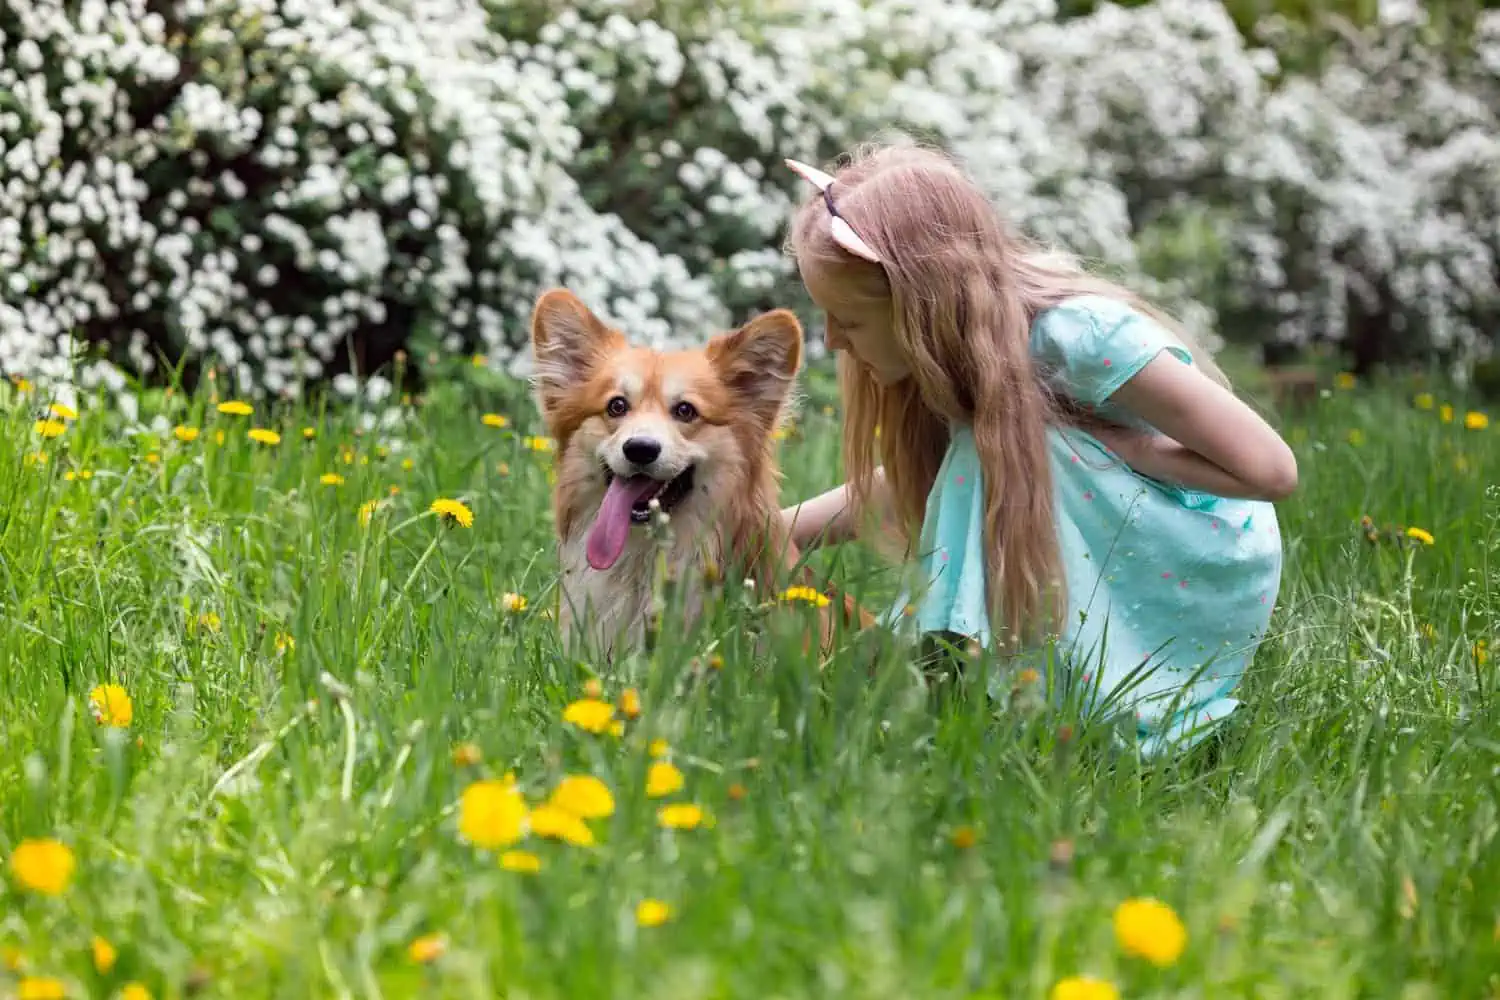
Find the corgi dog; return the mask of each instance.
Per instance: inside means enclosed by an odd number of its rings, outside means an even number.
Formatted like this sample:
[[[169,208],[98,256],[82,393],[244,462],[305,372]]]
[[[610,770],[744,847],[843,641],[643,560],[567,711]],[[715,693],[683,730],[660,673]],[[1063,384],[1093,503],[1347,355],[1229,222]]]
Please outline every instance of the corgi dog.
[[[643,644],[652,609],[654,573],[661,554],[683,595],[684,611],[690,619],[700,614],[706,590],[725,566],[743,567],[758,589],[776,589],[800,561],[781,520],[773,435],[784,415],[802,358],[803,329],[793,312],[781,309],[759,315],[740,328],[714,337],[702,348],[663,352],[630,344],[622,332],[605,324],[572,292],[555,288],[537,299],[530,324],[534,359],[533,391],[544,421],[555,442],[554,514],[561,574],[558,622],[566,646],[586,642],[604,655]],[[864,624],[871,620],[846,598],[820,609],[824,650],[832,640],[831,607]],[[663,543],[652,538],[648,526],[658,510],[667,517],[671,531]]]

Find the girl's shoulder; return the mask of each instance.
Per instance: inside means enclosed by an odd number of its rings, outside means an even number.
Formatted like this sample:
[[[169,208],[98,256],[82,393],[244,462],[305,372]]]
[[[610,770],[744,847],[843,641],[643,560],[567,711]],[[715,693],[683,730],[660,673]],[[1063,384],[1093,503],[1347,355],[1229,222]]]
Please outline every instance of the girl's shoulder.
[[[1039,312],[1033,319],[1032,328],[1033,341],[1039,337],[1065,339],[1082,335],[1105,336],[1124,324],[1137,323],[1156,325],[1154,320],[1123,299],[1101,294],[1079,294],[1065,299]]]
[[[1072,297],[1036,314],[1031,329],[1031,353],[1043,376],[1081,403],[1099,404],[1161,352],[1168,351],[1184,363],[1193,364],[1193,357],[1180,340],[1154,319],[1124,300],[1091,293]]]

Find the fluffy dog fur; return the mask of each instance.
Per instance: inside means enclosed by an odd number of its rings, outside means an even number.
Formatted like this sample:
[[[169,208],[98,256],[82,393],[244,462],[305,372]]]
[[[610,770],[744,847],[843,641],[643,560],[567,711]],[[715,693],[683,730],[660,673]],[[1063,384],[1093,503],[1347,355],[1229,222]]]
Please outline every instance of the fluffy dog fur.
[[[557,444],[554,512],[562,576],[559,624],[568,646],[584,640],[607,656],[622,645],[639,646],[650,614],[657,547],[646,531],[652,494],[670,518],[667,569],[682,589],[688,617],[700,614],[706,586],[723,568],[741,567],[761,590],[810,581],[806,571],[791,579],[800,558],[781,524],[773,434],[788,403],[802,356],[802,329],[794,314],[784,309],[764,313],[738,329],[715,337],[702,349],[662,352],[630,345],[623,333],[606,325],[573,293],[557,288],[538,298],[530,326],[535,360],[534,390],[541,413]],[[850,623],[869,624],[869,617],[846,598],[830,603]],[[833,621],[824,608],[820,646],[829,647]]]

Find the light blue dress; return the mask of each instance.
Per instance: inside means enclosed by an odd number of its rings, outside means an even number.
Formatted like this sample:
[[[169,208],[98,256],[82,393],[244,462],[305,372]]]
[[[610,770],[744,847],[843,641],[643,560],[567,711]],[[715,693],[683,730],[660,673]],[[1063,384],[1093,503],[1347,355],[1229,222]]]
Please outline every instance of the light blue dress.
[[[1266,630],[1278,593],[1283,553],[1275,509],[1270,503],[1218,497],[1167,485],[1135,473],[1091,434],[1070,427],[1048,430],[1058,538],[1070,605],[1054,662],[1054,690],[1081,692],[1085,709],[1102,715],[1134,714],[1140,748],[1146,755],[1193,745],[1239,705],[1232,695]],[[923,633],[951,633],[991,644],[986,598],[983,477],[970,428],[954,427],[950,445],[929,496],[918,551],[918,577],[926,584],[901,600],[893,614]],[[1058,391],[1119,423],[1149,429],[1107,402],[1112,393],[1164,350],[1190,365],[1191,354],[1161,325],[1117,300],[1084,295],[1038,315],[1032,330],[1032,352],[1040,371]]]

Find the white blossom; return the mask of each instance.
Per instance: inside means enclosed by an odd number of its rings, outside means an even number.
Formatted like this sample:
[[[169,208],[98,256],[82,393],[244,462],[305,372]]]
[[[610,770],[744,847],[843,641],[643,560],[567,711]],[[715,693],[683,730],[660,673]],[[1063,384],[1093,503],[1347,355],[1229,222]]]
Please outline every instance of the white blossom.
[[[538,291],[563,283],[643,343],[695,343],[758,308],[803,302],[780,239],[804,186],[781,166],[784,155],[822,162],[879,132],[927,137],[957,154],[1018,228],[1116,270],[1204,333],[1339,339],[1374,316],[1390,340],[1459,357],[1488,349],[1500,309],[1500,11],[1479,15],[1469,62],[1447,60],[1423,46],[1421,3],[1381,0],[1378,26],[1343,30],[1316,78],[1283,76],[1273,49],[1247,44],[1216,0],[1165,0],[1059,21],[1053,0],[802,0],[689,5],[658,22],[615,0],[528,7],[531,37],[503,37],[508,5],[469,0],[185,0],[163,5],[141,0],[10,0],[11,30],[0,43],[0,337],[3,371],[74,393],[87,386],[128,399],[126,372],[152,373],[163,355],[218,366],[237,392],[300,397],[310,383],[346,367],[348,341],[395,323],[442,350],[483,353],[500,369],[525,372],[527,318]],[[374,412],[389,400],[390,384],[361,372],[335,377],[334,390]],[[105,354],[83,354],[87,339],[107,343]],[[814,321],[808,351],[822,351]]]

